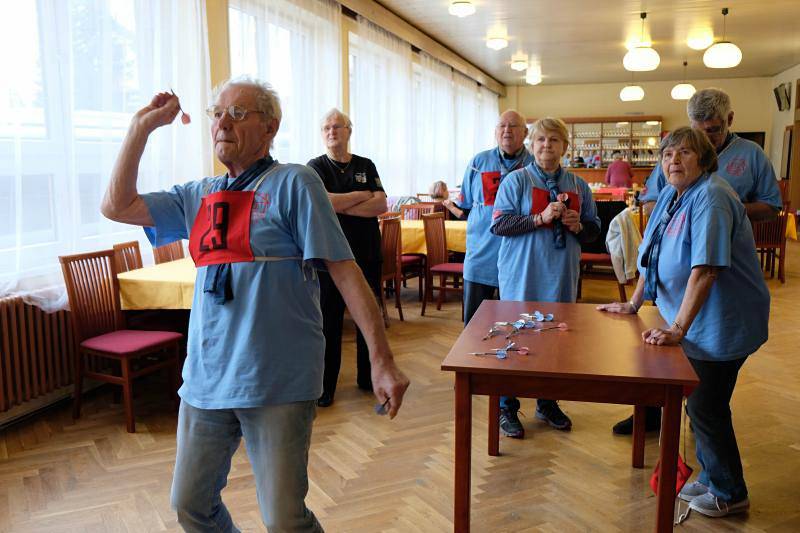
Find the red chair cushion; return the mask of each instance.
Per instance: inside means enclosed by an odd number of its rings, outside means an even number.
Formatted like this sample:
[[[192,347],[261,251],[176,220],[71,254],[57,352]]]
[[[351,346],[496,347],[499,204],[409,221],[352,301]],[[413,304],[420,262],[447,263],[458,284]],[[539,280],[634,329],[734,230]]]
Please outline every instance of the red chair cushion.
[[[403,265],[418,264],[422,264],[422,256],[416,255],[401,255],[401,264]]]
[[[463,263],[443,263],[431,267],[431,272],[438,273],[454,273],[463,274]]]
[[[591,253],[587,253],[583,252],[585,253],[581,253],[581,262],[588,263],[604,264],[611,265],[611,258],[610,254]]]
[[[173,332],[161,331],[119,330],[87,339],[81,343],[81,347],[93,350],[116,354],[123,356],[152,348],[156,348],[169,343],[177,341],[183,338],[182,334]]]

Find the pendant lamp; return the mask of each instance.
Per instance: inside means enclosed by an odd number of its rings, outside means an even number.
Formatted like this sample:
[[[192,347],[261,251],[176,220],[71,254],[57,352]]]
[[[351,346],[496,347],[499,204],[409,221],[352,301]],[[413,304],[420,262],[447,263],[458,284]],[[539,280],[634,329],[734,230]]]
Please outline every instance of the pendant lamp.
[[[742,59],[742,53],[738,46],[726,40],[726,17],[729,11],[727,7],[722,9],[723,21],[723,37],[721,41],[714,44],[705,51],[703,58],[704,64],[709,68],[723,69],[724,68],[732,68],[738,65]]]

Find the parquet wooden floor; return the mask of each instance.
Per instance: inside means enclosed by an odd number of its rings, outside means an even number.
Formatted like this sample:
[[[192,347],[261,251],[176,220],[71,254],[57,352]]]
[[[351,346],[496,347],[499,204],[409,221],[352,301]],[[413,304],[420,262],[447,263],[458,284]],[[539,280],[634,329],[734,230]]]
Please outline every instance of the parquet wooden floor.
[[[389,334],[398,361],[413,381],[402,411],[394,422],[372,414],[373,399],[354,387],[354,335],[346,334],[343,369],[335,404],[317,413],[310,459],[310,489],[307,501],[329,532],[452,532],[453,424],[453,375],[439,371],[441,361],[461,329],[459,303],[450,301],[439,313],[433,308],[421,318],[413,286],[404,292],[405,323],[392,319]],[[82,419],[73,422],[68,405],[59,406],[0,433],[0,532],[139,532],[180,530],[168,503],[175,448],[175,415],[169,412],[158,382],[145,383],[137,399],[137,434],[125,433],[122,410],[109,391],[101,389],[87,398]],[[523,400],[525,440],[501,440],[502,457],[488,457],[485,452],[487,401],[479,397],[474,400],[473,479],[472,525],[475,532],[651,531],[656,505],[647,483],[657,457],[656,436],[648,435],[645,470],[630,468],[630,439],[611,436],[610,425],[631,412],[624,406],[568,402],[562,404],[575,423],[572,433],[555,432],[534,418],[534,400]],[[753,507],[750,513],[717,521],[693,514],[678,531],[800,531],[800,360],[797,356],[800,327],[800,244],[790,241],[786,285],[771,280],[772,306],[769,341],[743,368],[733,401],[734,417]],[[241,530],[262,531],[248,458],[242,447],[236,454],[224,498]],[[609,301],[616,296],[615,284],[590,280],[584,287],[585,301]],[[688,461],[696,467],[690,434]]]

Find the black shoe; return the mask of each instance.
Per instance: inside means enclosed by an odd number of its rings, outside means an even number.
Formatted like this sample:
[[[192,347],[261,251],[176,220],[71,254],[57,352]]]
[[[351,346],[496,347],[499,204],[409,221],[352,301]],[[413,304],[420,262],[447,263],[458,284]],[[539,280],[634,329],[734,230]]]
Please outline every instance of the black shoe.
[[[518,417],[518,409],[500,407],[499,423],[500,431],[504,436],[521,439],[524,437],[524,429]]]
[[[567,431],[571,429],[572,423],[570,419],[563,412],[556,401],[550,400],[541,400],[537,402],[536,414],[535,414],[537,418],[546,422],[552,427],[559,430]]]
[[[660,429],[661,423],[661,409],[657,407],[646,407],[645,418],[645,428],[646,432],[656,431]],[[633,431],[633,414],[631,416],[615,424],[612,429],[613,434],[620,435],[631,435]]]
[[[334,400],[333,398],[333,394],[327,392],[323,392],[321,396],[317,401],[317,406],[322,407],[327,407],[331,406]]]

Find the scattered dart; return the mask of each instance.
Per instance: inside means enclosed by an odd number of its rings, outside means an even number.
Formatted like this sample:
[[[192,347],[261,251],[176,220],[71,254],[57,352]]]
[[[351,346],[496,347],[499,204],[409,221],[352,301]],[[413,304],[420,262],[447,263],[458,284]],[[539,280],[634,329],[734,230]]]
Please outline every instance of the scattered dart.
[[[374,406],[374,410],[377,415],[387,415],[388,413],[388,404],[391,398],[387,397],[383,404],[377,404]]]
[[[180,106],[180,103],[179,105],[179,109],[181,113],[181,121],[184,125],[188,125],[191,121],[190,115],[185,112]],[[177,96],[171,88],[170,89],[170,93],[177,98]]]
[[[564,331],[568,330],[568,326],[566,322],[562,322],[555,325],[543,328],[538,328],[533,330],[536,332],[541,332],[549,330],[557,329],[563,331]]]

